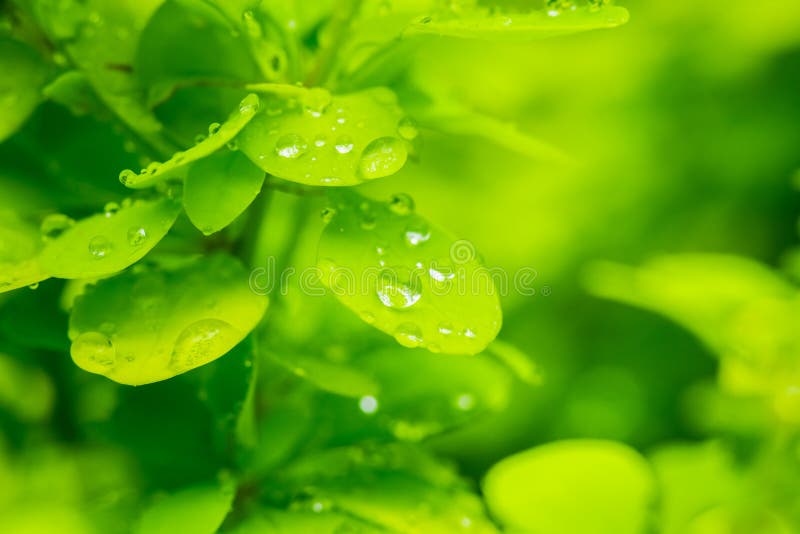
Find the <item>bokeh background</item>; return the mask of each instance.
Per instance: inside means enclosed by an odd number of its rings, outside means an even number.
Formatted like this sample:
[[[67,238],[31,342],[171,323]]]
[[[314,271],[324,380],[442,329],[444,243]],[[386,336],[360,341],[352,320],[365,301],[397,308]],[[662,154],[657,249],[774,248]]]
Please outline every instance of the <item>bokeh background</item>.
[[[535,297],[512,294],[503,297],[504,324],[500,337],[530,356],[543,380],[536,388],[516,380],[508,407],[493,416],[425,441],[434,451],[455,460],[464,474],[477,480],[499,459],[525,448],[568,438],[601,438],[627,443],[651,460],[664,491],[659,499],[667,511],[660,528],[667,533],[749,533],[800,532],[800,382],[793,382],[800,357],[800,307],[793,293],[800,278],[800,262],[797,258],[800,168],[800,3],[789,0],[627,1],[631,21],[622,27],[527,43],[490,43],[431,38],[418,51],[409,78],[442,99],[516,125],[518,129],[562,151],[567,160],[532,157],[498,145],[504,129],[451,136],[424,129],[419,154],[400,174],[361,188],[376,199],[401,190],[413,195],[419,212],[477,244],[487,263],[510,271],[532,266],[537,272]],[[65,352],[66,317],[57,305],[64,286],[51,282],[0,297],[0,343],[7,347],[25,346],[30,359],[0,359],[0,423],[7,460],[0,478],[0,497],[21,481],[52,494],[68,494],[76,488],[102,495],[131,472],[112,453],[90,454],[96,444],[80,425],[107,419],[117,394],[94,377],[79,380],[81,395],[74,394],[76,371]],[[102,121],[73,115],[52,103],[43,105],[21,132],[0,146],[0,206],[7,200],[45,211],[54,207],[75,213],[126,195],[116,178],[122,163],[133,168],[137,162],[122,136]],[[789,288],[783,307],[759,307],[773,278]],[[726,365],[733,345],[753,358],[770,357],[767,367]],[[177,436],[192,452],[195,439]],[[52,508],[48,524],[57,524],[58,508]],[[63,522],[76,521],[66,505]]]

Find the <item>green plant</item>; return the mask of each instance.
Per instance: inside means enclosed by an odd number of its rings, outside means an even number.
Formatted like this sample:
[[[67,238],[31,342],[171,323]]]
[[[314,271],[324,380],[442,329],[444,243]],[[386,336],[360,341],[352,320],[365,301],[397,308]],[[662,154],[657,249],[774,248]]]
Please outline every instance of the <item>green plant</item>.
[[[623,24],[628,12],[598,0],[548,2],[535,11],[468,1],[409,0],[265,1],[160,0],[130,1],[34,0],[5,3],[0,56],[5,76],[0,87],[0,139],[11,138],[1,206],[0,287],[12,301],[30,286],[40,307],[68,312],[69,353],[77,367],[135,389],[67,370],[66,389],[76,405],[68,423],[110,448],[51,463],[55,472],[74,462],[108,475],[53,511],[65,531],[118,531],[133,520],[140,532],[263,532],[443,532],[549,528],[563,511],[529,510],[513,496],[528,484],[526,470],[539,466],[581,465],[576,481],[625,474],[623,497],[605,495],[603,486],[587,486],[584,498],[601,502],[571,528],[589,533],[598,517],[617,532],[637,532],[644,525],[653,482],[639,455],[624,446],[592,441],[560,444],[505,460],[487,479],[485,503],[454,468],[417,444],[507,405],[511,381],[537,382],[529,357],[496,338],[502,322],[497,289],[473,246],[420,216],[406,193],[377,201],[354,186],[426,167],[416,156],[426,135],[478,136],[534,159],[564,162],[565,155],[506,123],[467,108],[407,75],[431,38],[525,41]],[[65,355],[63,315],[41,316],[20,304],[18,321],[2,351]],[[56,395],[31,366],[0,355],[12,385],[46,399]],[[38,528],[37,519],[24,506],[5,506],[2,513],[15,532]],[[10,397],[5,400],[23,420],[42,418],[42,407]],[[269,299],[258,284],[290,269],[315,275],[282,279]],[[596,457],[607,459],[615,470],[592,472]],[[460,278],[479,281],[462,292],[451,289]],[[35,128],[17,132],[32,113],[39,113]],[[34,324],[43,324],[52,337],[31,335]],[[44,185],[32,190],[23,185],[35,175]],[[261,271],[265,257],[275,262],[275,271]],[[627,506],[609,512],[619,497]],[[153,501],[157,489],[171,494]]]

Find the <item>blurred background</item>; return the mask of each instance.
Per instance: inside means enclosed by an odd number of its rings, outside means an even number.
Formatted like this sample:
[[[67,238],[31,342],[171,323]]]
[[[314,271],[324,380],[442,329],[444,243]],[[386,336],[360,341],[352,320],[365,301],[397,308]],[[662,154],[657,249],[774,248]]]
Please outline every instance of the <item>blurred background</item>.
[[[512,272],[526,266],[536,270],[535,297],[512,294],[503,297],[504,325],[499,338],[529,355],[544,380],[536,388],[515,380],[508,405],[501,412],[425,441],[433,450],[456,461],[462,473],[479,481],[489,467],[508,454],[551,441],[572,438],[601,438],[627,443],[650,460],[661,486],[663,532],[729,533],[800,532],[800,380],[800,308],[795,294],[800,271],[797,252],[800,170],[800,3],[790,0],[620,1],[632,14],[625,26],[529,43],[487,43],[428,37],[418,51],[408,80],[443,100],[516,125],[517,130],[492,127],[466,135],[450,135],[424,130],[418,154],[399,174],[361,187],[377,199],[402,190],[414,196],[419,213],[475,243],[488,264]],[[51,303],[62,300],[60,283],[51,282],[32,292],[21,290],[0,299],[0,340],[4,348],[26,346],[30,359],[0,359],[0,423],[9,460],[0,467],[0,496],[23,477],[42,491],[67,495],[76,488],[99,495],[144,475],[116,453],[92,451],[97,442],[80,426],[108,420],[116,392],[99,377],[71,378],[65,387],[60,376],[80,373],[67,358],[42,358],[65,349],[66,316]],[[123,137],[101,122],[46,104],[12,140],[0,146],[3,197],[49,207],[42,190],[64,191],[60,207],[81,215],[82,205],[123,198],[126,190],[115,181],[122,162],[138,163]],[[524,132],[566,154],[566,160],[531,157],[501,145],[505,134],[511,147],[515,130]],[[765,279],[788,288],[780,306],[765,306],[759,299]],[[757,362],[745,369],[729,358],[740,349]],[[175,437],[191,452],[202,438]],[[86,488],[81,472],[105,473]],[[82,521],[65,505],[63,523]],[[134,443],[142,436],[119,434],[117,443]],[[61,137],[65,123],[82,135]],[[39,184],[29,188],[25,176],[36,176]],[[506,2],[508,8],[528,6],[529,2]],[[81,395],[71,393],[75,383],[81,384]]]

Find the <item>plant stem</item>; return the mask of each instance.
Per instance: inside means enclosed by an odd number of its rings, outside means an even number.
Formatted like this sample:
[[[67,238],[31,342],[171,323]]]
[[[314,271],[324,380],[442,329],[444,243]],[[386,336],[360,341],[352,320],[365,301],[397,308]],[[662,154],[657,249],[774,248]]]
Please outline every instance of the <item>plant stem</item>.
[[[330,38],[326,46],[320,49],[317,63],[307,77],[305,85],[309,87],[326,85],[332,72],[342,45],[346,38],[349,25],[361,6],[361,0],[338,0],[330,23]]]

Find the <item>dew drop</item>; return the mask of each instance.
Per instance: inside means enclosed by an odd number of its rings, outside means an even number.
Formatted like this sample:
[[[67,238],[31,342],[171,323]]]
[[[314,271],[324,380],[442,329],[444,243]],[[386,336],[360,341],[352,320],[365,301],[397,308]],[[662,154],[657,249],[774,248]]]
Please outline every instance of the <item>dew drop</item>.
[[[378,409],[379,404],[377,400],[373,395],[367,395],[360,398],[358,404],[361,411],[366,414],[371,414],[375,413]]]
[[[353,150],[354,146],[353,140],[348,136],[343,136],[338,138],[335,145],[335,148],[338,153],[343,155],[349,153]]]
[[[145,229],[141,227],[130,227],[127,233],[128,243],[132,246],[139,246],[143,244],[147,238],[147,235]]]
[[[215,135],[220,131],[221,125],[220,123],[215,122],[210,124],[208,128],[208,132],[209,136],[211,136]]]
[[[368,311],[364,311],[360,313],[360,315],[361,319],[365,322],[369,324],[373,324],[375,321],[375,316],[372,312]]]
[[[44,241],[48,241],[57,238],[65,231],[75,225],[74,220],[67,216],[62,214],[50,214],[45,217],[42,222],[40,228],[41,234]]]
[[[275,148],[275,152],[281,157],[288,159],[296,159],[306,153],[308,147],[306,141],[302,136],[295,134],[286,134],[277,140]]]
[[[105,335],[99,332],[90,332],[81,333],[72,343],[70,350],[71,356],[74,362],[80,367],[90,372],[97,373],[105,373],[116,363],[116,351],[110,339]]]
[[[438,325],[438,330],[441,334],[445,335],[449,335],[453,333],[454,329],[453,325],[451,323],[447,322],[443,322]]]
[[[314,140],[314,145],[319,148],[321,148],[325,146],[327,142],[326,136],[322,135],[318,135]]]
[[[194,144],[197,145],[198,145],[205,141],[206,137],[204,134],[199,134],[195,136],[194,140]]]
[[[39,282],[35,282],[29,285],[28,286],[29,289],[34,290],[38,289],[39,285]]]
[[[129,169],[125,169],[119,173],[118,179],[122,185],[127,185],[136,174],[133,170]]]
[[[405,117],[399,121],[398,126],[398,135],[403,139],[410,141],[414,140],[419,134],[418,127],[416,121],[410,117]]]
[[[394,137],[382,137],[371,142],[362,152],[359,167],[362,177],[368,180],[385,177],[393,174],[400,170],[406,162],[407,156],[407,151],[405,145],[401,140]]]
[[[184,371],[200,366],[211,361],[228,350],[238,338],[236,330],[227,322],[215,319],[203,319],[186,327],[178,337],[175,343],[169,365],[175,370]]]
[[[417,246],[428,241],[431,235],[428,225],[423,221],[415,221],[407,226],[405,230],[404,236],[406,243],[410,246]]]
[[[226,147],[231,151],[237,151],[239,148],[238,142],[236,139],[232,139],[226,143]]]
[[[256,112],[259,108],[260,102],[258,96],[254,94],[249,94],[240,102],[239,109],[240,114],[251,114]]]
[[[107,202],[103,208],[105,217],[110,218],[119,211],[120,207],[118,203],[114,202]]]
[[[379,299],[384,306],[395,309],[405,309],[409,308],[418,302],[421,297],[421,292],[418,279],[410,273],[403,272],[407,270],[400,268],[394,269],[385,269],[381,272],[376,284],[376,292]]]
[[[320,216],[324,223],[329,223],[337,213],[335,208],[327,207],[322,210]]]
[[[330,105],[332,100],[331,94],[327,89],[315,87],[310,89],[306,92],[301,100],[306,111],[314,117],[318,117],[322,115]]]
[[[423,340],[422,337],[422,333],[418,326],[412,323],[401,323],[394,332],[394,336],[398,343],[408,348],[414,348],[420,346]]]
[[[408,195],[404,193],[399,193],[391,196],[389,203],[389,209],[394,213],[398,215],[406,215],[412,212],[415,206],[412,198]]]
[[[108,255],[112,247],[111,242],[105,236],[99,235],[90,239],[88,246],[88,250],[92,256],[98,259],[102,259]]]

